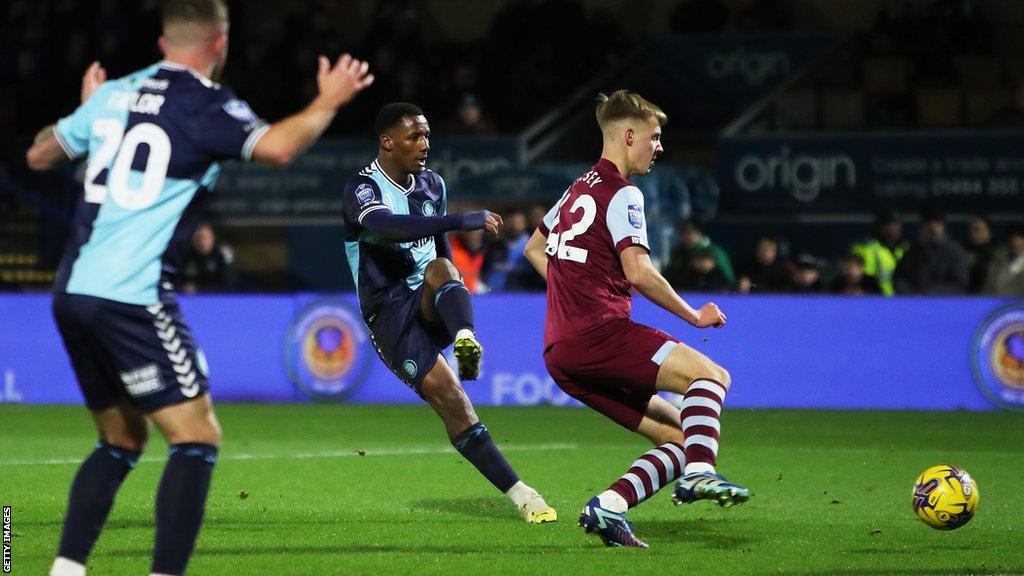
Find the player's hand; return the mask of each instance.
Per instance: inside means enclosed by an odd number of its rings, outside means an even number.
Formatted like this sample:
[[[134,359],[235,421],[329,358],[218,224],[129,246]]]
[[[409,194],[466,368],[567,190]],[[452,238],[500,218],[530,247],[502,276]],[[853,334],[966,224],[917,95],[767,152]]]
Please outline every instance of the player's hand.
[[[107,78],[107,72],[98,61],[94,61],[87,69],[84,74],[82,79],[81,96],[81,102],[85,103],[93,93]]]
[[[700,328],[713,327],[718,328],[724,326],[726,322],[726,316],[721,311],[715,303],[707,303],[698,310],[698,317],[693,326]]]
[[[498,236],[503,226],[503,219],[499,214],[492,212],[487,212],[485,220],[485,230],[488,236],[493,238]]]
[[[372,84],[374,80],[373,74],[369,74],[369,63],[355,59],[346,53],[342,55],[332,68],[329,59],[325,56],[318,56],[318,66],[317,81],[320,97],[325,98],[332,107],[337,108],[350,102],[359,92]]]

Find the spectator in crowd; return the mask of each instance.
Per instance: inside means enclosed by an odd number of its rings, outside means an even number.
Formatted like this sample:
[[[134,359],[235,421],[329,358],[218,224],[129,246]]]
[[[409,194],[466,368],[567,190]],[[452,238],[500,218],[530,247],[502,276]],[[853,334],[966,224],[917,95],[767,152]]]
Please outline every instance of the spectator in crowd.
[[[1001,248],[994,253],[990,266],[984,292],[991,295],[1020,297],[1024,296],[1024,225],[1017,225],[1010,230],[1005,247]]]
[[[969,268],[967,255],[959,245],[947,236],[944,215],[938,209],[928,209],[923,212],[921,220],[921,230],[919,239],[912,244],[904,257],[897,266],[894,276],[894,285],[898,294],[962,294],[966,292],[969,284]]]
[[[447,127],[446,132],[451,135],[462,136],[488,136],[496,134],[497,130],[492,121],[484,115],[478,99],[473,94],[466,94],[461,99],[457,108],[455,121]]]
[[[688,221],[681,228],[679,232],[680,242],[672,251],[668,263],[663,272],[665,278],[675,287],[691,273],[691,262],[698,251],[710,250],[714,257],[717,269],[721,271],[729,287],[735,286],[736,282],[735,274],[729,257],[725,250],[712,242],[695,221]]]
[[[539,227],[542,223],[548,211],[550,209],[542,204],[535,204],[529,208],[527,215],[528,219],[528,228],[531,232]]]
[[[710,293],[715,292],[727,292],[731,289],[731,285],[717,264],[716,253],[710,248],[702,248],[695,251],[690,260],[688,268],[681,274],[673,284],[675,288],[680,290]]]
[[[525,214],[521,212],[514,212],[505,222],[505,228],[508,236],[507,245],[507,256],[504,263],[507,273],[504,289],[510,291],[545,291],[547,282],[536,271],[526,258],[524,250],[530,235]]]
[[[898,264],[905,254],[907,247],[906,242],[902,240],[902,221],[900,216],[896,211],[884,210],[877,213],[873,227],[872,237],[851,247],[851,252],[858,255],[862,258],[866,275],[877,279],[885,295],[890,296],[894,294],[893,275]]]
[[[759,293],[784,292],[788,287],[790,280],[790,273],[786,265],[779,257],[779,241],[772,236],[764,235],[757,240],[753,259],[740,271],[737,288],[740,293]]]
[[[484,264],[486,256],[485,235],[483,229],[470,232],[458,231],[450,235],[451,252],[453,263],[462,275],[464,283],[469,291],[475,294],[488,292],[488,287],[483,280]]]
[[[847,254],[839,261],[839,275],[829,283],[827,292],[835,294],[862,296],[863,295],[881,295],[882,291],[877,279],[865,274],[863,260],[858,254]]]
[[[218,240],[212,226],[203,222],[196,228],[191,241],[191,245],[182,263],[181,277],[182,287],[185,293],[231,291],[237,289],[237,277],[232,249]]]
[[[791,277],[791,282],[789,288],[789,292],[797,294],[814,294],[822,292],[821,271],[821,267],[819,261],[814,256],[805,253],[798,256],[794,263],[795,265]]]
[[[983,291],[991,261],[996,248],[992,240],[992,234],[988,223],[984,218],[976,217],[971,219],[968,225],[968,239],[964,248],[967,255],[970,272],[968,292],[972,294],[979,294]]]

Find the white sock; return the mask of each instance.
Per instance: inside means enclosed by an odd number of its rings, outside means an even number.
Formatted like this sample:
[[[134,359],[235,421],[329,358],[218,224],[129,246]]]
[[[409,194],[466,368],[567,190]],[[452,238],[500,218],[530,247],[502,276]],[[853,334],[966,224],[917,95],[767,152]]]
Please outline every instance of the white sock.
[[[66,558],[57,556],[49,572],[49,576],[85,576],[86,572],[85,566]]]
[[[456,335],[455,340],[467,339],[466,338],[475,340],[475,335],[473,331],[465,328],[459,330]]]
[[[708,472],[713,474],[716,473],[715,467],[708,463],[702,462],[696,462],[692,463],[687,463],[684,469],[684,474],[689,474],[697,472]]]
[[[518,507],[525,503],[530,496],[535,492],[532,488],[527,485],[520,480],[504,494]]]
[[[615,492],[607,489],[598,496],[601,507],[616,513],[625,513],[628,509],[628,504],[622,496]]]

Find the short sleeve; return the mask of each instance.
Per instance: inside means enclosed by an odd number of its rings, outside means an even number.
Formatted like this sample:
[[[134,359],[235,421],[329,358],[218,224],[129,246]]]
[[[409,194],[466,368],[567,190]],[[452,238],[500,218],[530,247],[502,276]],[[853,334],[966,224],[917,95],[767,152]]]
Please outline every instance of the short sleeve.
[[[386,211],[391,214],[391,209],[384,203],[379,187],[371,178],[357,177],[349,180],[344,191],[343,202],[345,217],[348,222],[361,224],[366,215],[376,211]]]
[[[55,136],[59,144],[69,158],[74,159],[80,157],[88,152],[91,133],[91,127],[97,103],[101,101],[109,91],[108,84],[104,84],[95,90],[91,97],[71,114],[59,120],[54,129]]]
[[[548,236],[555,225],[558,215],[558,213],[562,205],[568,197],[571,189],[565,192],[561,197],[544,216],[538,228],[543,236]]]
[[[640,246],[650,251],[644,208],[644,198],[642,192],[636,186],[627,186],[620,189],[614,196],[609,204],[606,216],[608,228],[617,251],[621,252],[631,246]]]
[[[234,158],[250,161],[256,144],[269,128],[268,124],[256,115],[245,100],[237,99],[230,90],[222,89],[217,91],[212,91],[190,120],[192,136],[201,147],[218,158]]]

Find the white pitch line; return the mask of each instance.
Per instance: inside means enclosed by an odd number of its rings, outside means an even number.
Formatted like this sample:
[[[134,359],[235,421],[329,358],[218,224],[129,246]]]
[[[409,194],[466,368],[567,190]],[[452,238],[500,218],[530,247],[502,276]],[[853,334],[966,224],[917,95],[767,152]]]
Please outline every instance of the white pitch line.
[[[401,449],[377,449],[371,448],[356,450],[316,452],[301,452],[289,454],[263,454],[229,453],[220,455],[217,460],[262,460],[285,459],[304,459],[350,457],[430,455],[452,454],[457,453],[453,447],[416,447]],[[526,451],[547,451],[572,450],[578,448],[576,444],[563,443],[555,444],[515,445],[516,444],[499,447],[503,452]],[[19,466],[64,465],[79,464],[83,461],[84,457],[78,458],[66,458],[56,459],[0,461],[0,466]],[[166,461],[166,457],[142,457],[139,462],[159,462]],[[365,452],[362,456],[358,452]]]

